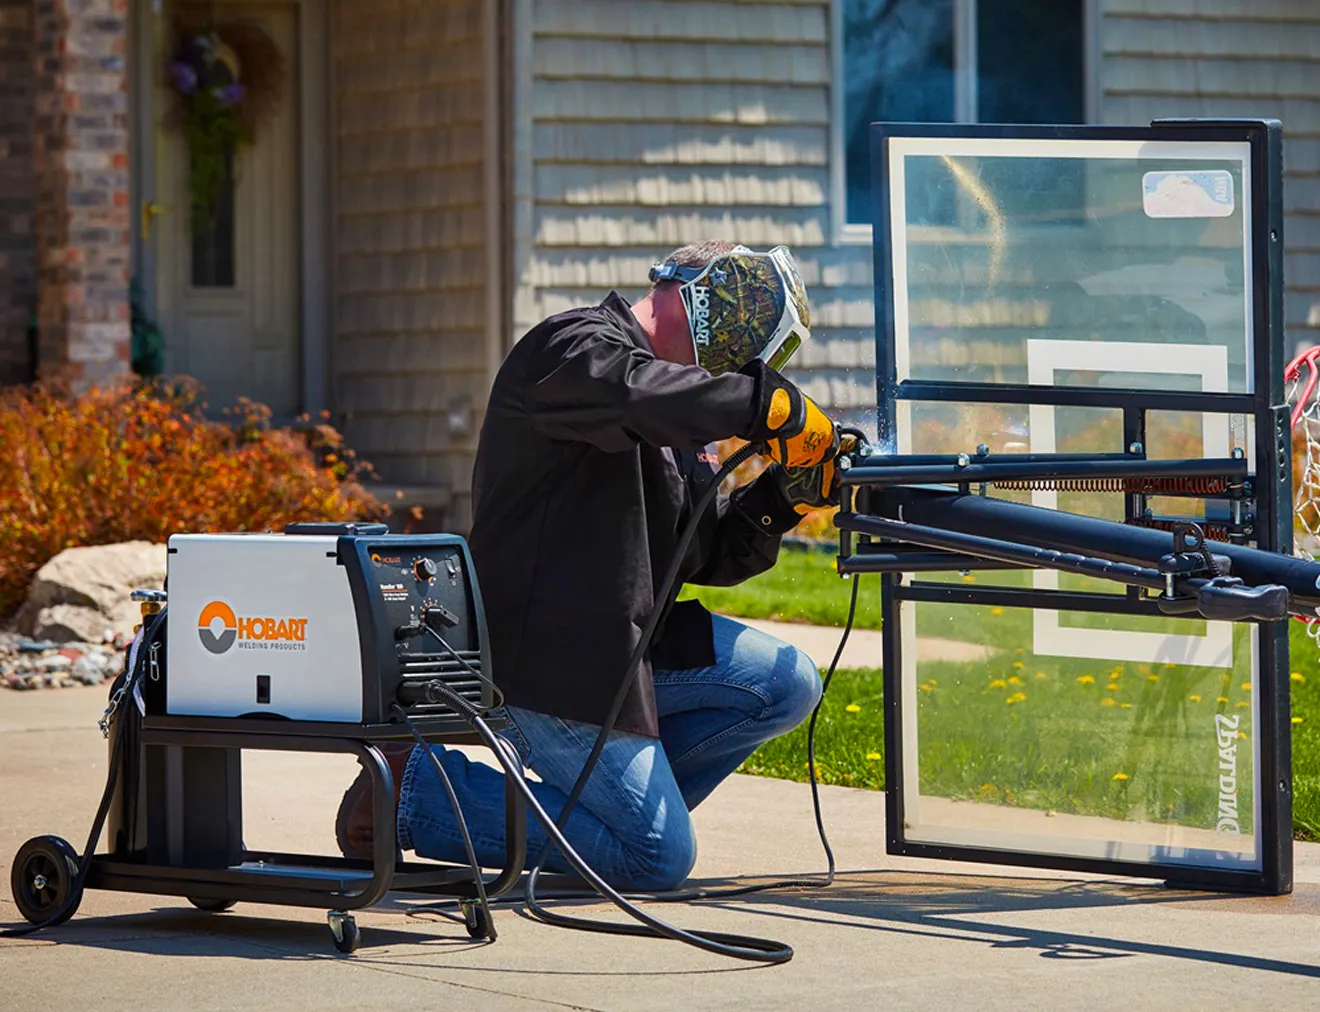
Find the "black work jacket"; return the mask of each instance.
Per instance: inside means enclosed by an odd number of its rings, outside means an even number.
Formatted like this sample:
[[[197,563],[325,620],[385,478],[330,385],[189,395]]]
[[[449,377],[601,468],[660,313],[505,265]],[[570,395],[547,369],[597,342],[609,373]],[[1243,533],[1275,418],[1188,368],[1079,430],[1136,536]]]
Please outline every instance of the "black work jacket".
[[[753,432],[762,365],[720,376],[655,358],[646,334],[621,296],[612,292],[601,305],[557,314],[532,329],[511,351],[494,381],[479,441],[473,484],[473,525],[469,539],[487,615],[494,679],[512,705],[586,723],[603,724],[691,510],[717,469],[713,441]],[[783,534],[799,520],[779,491],[772,468],[730,496],[720,495],[703,516],[678,578],[684,583],[731,586],[773,566]],[[710,615],[694,600],[670,609],[615,726],[624,731],[659,736],[651,667],[683,669],[715,663]]]

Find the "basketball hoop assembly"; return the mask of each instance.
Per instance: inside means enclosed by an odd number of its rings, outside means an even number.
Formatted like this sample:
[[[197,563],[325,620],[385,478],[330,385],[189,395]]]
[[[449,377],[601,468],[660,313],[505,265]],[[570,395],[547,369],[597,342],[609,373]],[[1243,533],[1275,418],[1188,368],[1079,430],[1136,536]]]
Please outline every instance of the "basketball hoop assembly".
[[[1315,640],[1320,610],[1320,409],[1320,349],[1291,363],[1284,390],[1280,127],[1273,121],[1160,121],[1147,128],[875,124],[872,144],[879,409],[875,442],[846,461],[838,567],[843,574],[882,573],[887,828],[890,853],[1159,877],[1183,886],[1277,893],[1292,889],[1288,618],[1306,620]],[[1306,450],[1296,500],[1291,493],[1293,431]],[[970,744],[976,734],[997,750],[983,755]]]

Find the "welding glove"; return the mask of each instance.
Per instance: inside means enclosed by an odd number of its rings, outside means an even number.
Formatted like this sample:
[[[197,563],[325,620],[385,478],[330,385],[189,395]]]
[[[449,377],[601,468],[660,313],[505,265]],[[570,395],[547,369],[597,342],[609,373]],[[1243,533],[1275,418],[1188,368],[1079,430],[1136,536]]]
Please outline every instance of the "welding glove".
[[[816,404],[775,371],[767,367],[760,370],[757,413],[753,431],[747,435],[750,440],[765,443],[768,447],[769,456],[782,466],[790,468],[812,468],[836,457],[839,449],[838,435],[834,424]]]
[[[840,488],[837,464],[838,457],[853,451],[856,445],[856,437],[849,435],[840,438],[838,452],[822,463],[810,468],[800,468],[788,467],[779,469],[777,476],[781,493],[791,508],[801,516],[816,510],[838,505],[840,500]]]

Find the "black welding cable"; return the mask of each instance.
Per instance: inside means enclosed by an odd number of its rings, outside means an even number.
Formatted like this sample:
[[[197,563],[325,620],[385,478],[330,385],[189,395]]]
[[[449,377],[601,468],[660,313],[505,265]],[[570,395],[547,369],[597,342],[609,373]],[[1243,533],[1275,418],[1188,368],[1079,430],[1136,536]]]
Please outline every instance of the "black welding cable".
[[[1,930],[0,937],[23,937],[64,922],[67,918],[70,910],[80,899],[114,794],[115,775],[121,759],[128,720],[125,713],[120,712],[111,749],[106,783],[91,826],[85,847],[79,861],[77,873],[61,907],[42,922]],[[146,658],[157,629],[165,619],[166,609],[162,609],[146,628],[139,645],[135,663],[127,674],[119,695],[118,707],[135,705],[133,694],[145,664]]]
[[[650,646],[659,623],[677,592],[677,578],[702,516],[718,492],[721,484],[736,468],[756,454],[764,452],[764,445],[749,443],[735,451],[717,471],[712,481],[695,505],[655,597],[655,604],[624,671],[620,684],[608,713],[579,775],[559,815],[558,829],[564,828],[586,785],[637,677],[642,660]],[[547,841],[530,870],[525,888],[527,903],[533,914],[548,922],[557,922],[564,926],[574,926],[565,922],[575,920],[550,914],[536,901],[535,890],[536,882],[553,848],[553,841]]]
[[[838,645],[823,681],[821,695],[809,719],[807,739],[807,759],[814,817],[819,839],[827,860],[827,870],[823,876],[792,878],[740,887],[644,893],[622,893],[626,899],[636,902],[688,902],[704,900],[733,898],[771,890],[791,888],[822,888],[834,882],[836,870],[835,859],[823,821],[815,756],[815,739],[818,717],[854,624],[859,590],[859,578],[854,576],[847,619]],[[473,667],[441,636],[433,630],[429,630],[452,657],[478,679],[494,687],[492,681]],[[409,916],[425,913],[442,913],[452,900],[410,908]],[[574,900],[594,897],[592,892],[570,891],[554,895],[555,900]],[[518,902],[516,897],[491,898],[489,904]],[[465,832],[461,812],[456,807],[461,829]]]
[[[686,930],[671,925],[637,907],[603,880],[574,849],[555,822],[543,808],[523,776],[520,761],[509,743],[495,734],[474,706],[447,685],[439,684],[436,690],[475,729],[492,751],[510,779],[570,864],[594,889],[640,923],[635,925],[583,921],[567,926],[603,933],[670,938],[712,953],[755,962],[780,963],[789,961],[793,955],[793,948],[776,941],[722,932]],[[400,711],[405,723],[416,736],[416,730],[406,712]]]
[[[458,825],[471,870],[478,902],[485,914],[488,927],[487,941],[492,942],[498,937],[490,910],[490,902],[486,892],[483,875],[458,797],[442,764],[408,717],[407,711],[396,702],[392,707],[402,718],[423,751],[430,759],[447,795]]]

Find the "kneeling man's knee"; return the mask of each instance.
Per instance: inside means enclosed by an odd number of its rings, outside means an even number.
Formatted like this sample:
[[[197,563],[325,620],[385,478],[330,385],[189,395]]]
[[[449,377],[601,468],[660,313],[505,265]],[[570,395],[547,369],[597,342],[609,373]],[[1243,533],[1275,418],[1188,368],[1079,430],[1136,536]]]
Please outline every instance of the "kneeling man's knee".
[[[794,648],[791,666],[786,664],[790,669],[781,686],[783,693],[777,707],[783,714],[783,722],[789,728],[796,727],[807,718],[820,700],[822,689],[821,679],[815,664],[807,654]]]
[[[649,850],[635,861],[629,882],[621,884],[627,891],[656,892],[676,889],[690,874],[696,862],[697,846],[694,828],[690,819],[678,819],[660,837]]]

